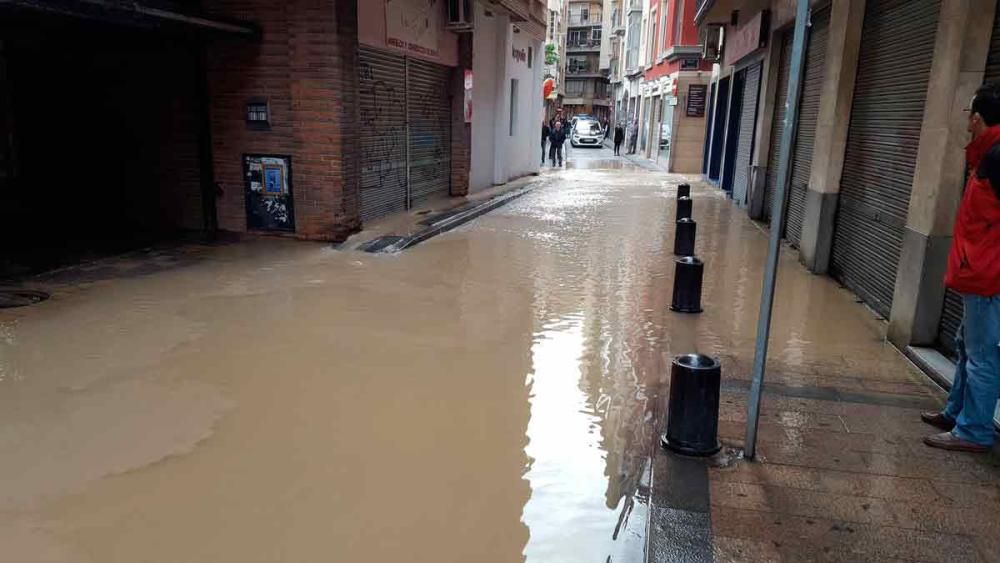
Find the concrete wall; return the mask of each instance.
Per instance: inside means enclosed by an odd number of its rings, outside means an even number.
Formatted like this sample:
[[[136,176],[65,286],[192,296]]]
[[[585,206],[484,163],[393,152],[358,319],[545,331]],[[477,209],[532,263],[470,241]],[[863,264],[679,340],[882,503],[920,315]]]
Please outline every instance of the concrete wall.
[[[473,35],[473,110],[470,191],[479,190],[493,185],[502,184],[514,178],[539,172],[539,135],[543,109],[542,90],[543,62],[544,58],[542,42],[510,23],[509,17],[495,12],[492,17],[487,17],[477,5],[476,31]],[[511,124],[511,80],[517,80],[517,103],[514,114],[513,135]]]
[[[505,101],[507,118],[500,134],[506,136],[501,146],[505,146],[506,163],[499,181],[503,182],[539,171],[539,153],[540,123],[542,118],[541,59],[539,55],[541,43],[523,32],[510,34],[511,48],[500,55],[506,58],[505,80],[502,85],[501,99]],[[510,85],[512,79],[518,80],[517,106],[515,113],[514,134],[510,136],[510,103],[509,99]],[[516,58],[511,53],[528,53],[530,48],[533,60],[529,61]]]
[[[688,89],[691,84],[708,84],[710,75],[707,71],[692,74],[680,73],[677,78],[678,84],[678,103],[674,110],[674,120],[670,167],[670,172],[696,174],[701,172],[704,147],[705,130],[708,108],[708,102],[706,98],[706,114],[702,117],[687,117],[686,112]]]
[[[473,97],[472,150],[470,176],[470,191],[482,189],[493,185],[496,140],[495,135],[496,93],[501,76],[498,41],[503,37],[501,31],[505,26],[505,18],[497,16],[487,17],[483,8],[477,2],[476,9],[475,30],[473,36],[473,74],[474,78]]]

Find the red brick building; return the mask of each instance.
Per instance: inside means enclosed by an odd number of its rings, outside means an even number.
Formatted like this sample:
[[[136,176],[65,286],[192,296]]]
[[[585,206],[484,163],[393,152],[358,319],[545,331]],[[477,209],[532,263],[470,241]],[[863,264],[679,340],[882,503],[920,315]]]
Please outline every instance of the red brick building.
[[[282,234],[305,239],[341,241],[368,221],[443,196],[466,194],[470,186],[471,120],[464,115],[466,71],[472,71],[472,20],[459,3],[442,0],[287,0],[147,0],[140,2],[11,0],[0,8],[0,277],[142,246],[183,232],[224,231]],[[541,0],[505,0],[488,8],[489,18],[506,26],[507,34],[543,38],[545,7]],[[511,58],[509,50],[484,56]]]

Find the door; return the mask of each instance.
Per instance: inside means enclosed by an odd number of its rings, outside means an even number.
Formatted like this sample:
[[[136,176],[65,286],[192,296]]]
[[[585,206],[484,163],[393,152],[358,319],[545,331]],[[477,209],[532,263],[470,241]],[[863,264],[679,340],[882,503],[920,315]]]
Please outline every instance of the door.
[[[709,179],[716,182],[720,181],[721,167],[724,146],[725,127],[729,101],[729,94],[730,78],[726,77],[718,81],[711,137],[710,157],[708,167]]]
[[[706,125],[703,148],[703,154],[702,173],[708,175],[711,158],[711,144],[714,119],[714,112],[716,84],[712,83],[709,88],[708,105],[706,115]]]
[[[406,210],[408,201],[407,182],[406,65],[404,57],[368,48],[361,48],[359,53],[360,169],[360,215],[363,222],[393,213]]]
[[[360,213],[362,221],[368,221],[390,214],[407,210],[434,197],[448,195],[450,188],[451,164],[450,152],[451,104],[449,95],[450,67],[363,47],[359,51],[359,92],[361,157]]]
[[[846,149],[832,251],[831,274],[861,297],[868,305],[885,317],[889,315],[908,208],[940,7],[940,0],[869,0],[866,5],[857,75]]]
[[[792,155],[790,181],[786,207],[785,237],[792,246],[799,246],[804,217],[806,197],[811,173],[811,165],[817,124],[825,74],[825,62],[829,33],[830,10],[828,8],[812,15],[800,102],[798,123]]]
[[[787,115],[787,98],[792,49],[793,32],[790,30],[781,35],[780,54],[777,67],[777,82],[775,94],[774,113],[770,137],[767,167],[765,174],[764,202],[762,211],[762,215],[765,220],[770,221],[774,196],[776,190],[778,167],[781,156],[780,151],[781,138],[784,132]]]
[[[793,141],[788,190],[784,207],[785,217],[785,237],[794,247],[799,244],[811,166],[811,162],[823,80],[826,48],[828,40],[829,8],[811,15],[797,127]],[[778,69],[778,80],[767,170],[765,178],[764,206],[763,213],[766,220],[770,220],[773,198],[776,187],[781,138],[784,128],[792,47],[792,31],[783,34]]]
[[[721,186],[723,190],[731,193],[733,188],[734,180],[733,180],[737,150],[739,143],[743,96],[746,76],[746,69],[734,73],[730,98],[730,106],[726,120],[727,124],[726,129],[723,153],[723,160]]]
[[[955,340],[963,315],[963,303],[960,295],[949,288],[946,292],[938,332],[938,345],[947,354],[953,357],[957,355]],[[991,40],[984,78],[983,82],[993,82],[1000,81],[1000,10],[997,10],[994,20]]]
[[[450,78],[450,68],[416,59],[409,59],[407,94],[407,108],[409,127],[410,206],[418,205],[434,197],[446,196],[450,193],[451,167],[451,103],[448,90]],[[513,92],[512,105],[516,97],[516,88]]]
[[[762,63],[754,63],[745,70],[745,81],[742,97],[737,151],[734,163],[732,196],[734,201],[741,207],[745,207],[747,203],[748,190],[751,177],[751,161],[754,148],[755,131]]]
[[[669,170],[671,169],[670,159],[672,147],[673,127],[675,106],[671,105],[664,100],[661,101],[663,116],[661,120],[658,162]]]

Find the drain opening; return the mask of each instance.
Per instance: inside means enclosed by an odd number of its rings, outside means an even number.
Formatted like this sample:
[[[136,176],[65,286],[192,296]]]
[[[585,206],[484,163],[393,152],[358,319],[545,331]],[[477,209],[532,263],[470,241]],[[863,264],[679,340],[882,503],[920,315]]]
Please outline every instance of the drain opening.
[[[51,296],[47,293],[42,291],[22,289],[0,289],[0,309],[5,308],[10,308],[21,307],[35,304],[46,300]]]

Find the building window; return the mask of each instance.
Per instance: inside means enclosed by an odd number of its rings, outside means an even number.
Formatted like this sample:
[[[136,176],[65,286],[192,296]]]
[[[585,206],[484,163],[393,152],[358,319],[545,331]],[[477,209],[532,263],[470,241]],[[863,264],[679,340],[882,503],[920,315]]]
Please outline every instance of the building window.
[[[678,45],[682,44],[683,11],[684,11],[682,0],[675,0],[674,44]]]
[[[658,26],[657,27],[658,21],[655,12],[652,12],[648,22],[650,27],[648,37],[646,60],[647,65],[652,63],[655,59],[655,55],[654,51],[656,46],[656,38]]]
[[[246,105],[246,121],[249,128],[254,129],[263,129],[265,130],[270,128],[269,111],[268,103],[265,99],[255,98],[248,101]]]
[[[602,35],[602,28],[594,28],[591,33],[591,40],[595,46],[600,43]]]
[[[510,88],[510,116],[509,135],[513,137],[516,133],[517,113],[518,106],[517,102],[518,86],[518,79],[511,79]]]
[[[584,80],[565,80],[565,92],[567,95],[578,96],[583,95],[585,82]]]
[[[663,10],[661,11],[660,26],[660,33],[657,39],[658,43],[660,46],[660,52],[664,52],[669,48],[668,41],[669,36],[667,30],[667,18],[669,3],[665,1],[663,5]]]
[[[529,69],[532,68],[533,62],[533,47],[529,46],[528,49],[527,61],[527,65]]]
[[[573,30],[569,32],[568,46],[573,47],[585,47],[587,44],[587,39],[586,41],[587,34],[586,30]]]

